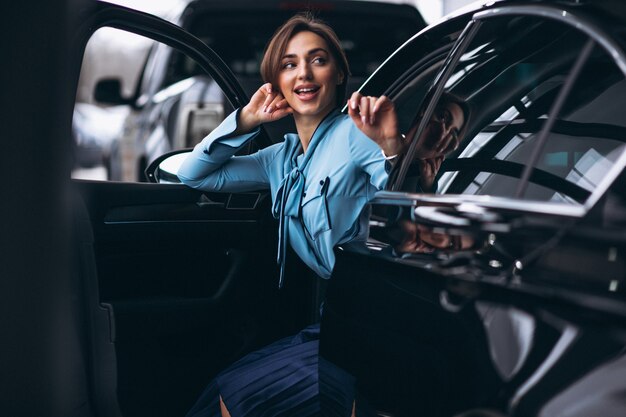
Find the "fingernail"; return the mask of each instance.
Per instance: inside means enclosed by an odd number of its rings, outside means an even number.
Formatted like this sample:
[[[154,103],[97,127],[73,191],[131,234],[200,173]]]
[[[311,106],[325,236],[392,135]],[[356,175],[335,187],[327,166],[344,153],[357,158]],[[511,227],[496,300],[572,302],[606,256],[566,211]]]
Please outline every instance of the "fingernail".
[[[357,109],[357,106],[355,101],[352,101],[351,104],[352,109],[355,110]]]
[[[362,123],[366,124],[367,122],[367,120],[365,116],[361,116]]]
[[[274,110],[273,109],[271,106],[267,108],[267,112],[271,112],[270,113]]]
[[[263,106],[262,111],[265,112],[266,112],[267,106]]]

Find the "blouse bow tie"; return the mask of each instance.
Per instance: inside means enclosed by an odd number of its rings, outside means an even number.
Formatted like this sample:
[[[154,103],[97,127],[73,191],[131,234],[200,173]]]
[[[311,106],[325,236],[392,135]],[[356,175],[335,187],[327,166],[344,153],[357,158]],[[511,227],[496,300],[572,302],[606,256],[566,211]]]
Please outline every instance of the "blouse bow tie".
[[[323,121],[319,124],[312,137],[307,150],[300,165],[297,164],[297,157],[301,150],[301,145],[296,146],[289,159],[291,170],[284,177],[279,186],[273,206],[273,216],[279,219],[279,235],[277,261],[280,266],[279,284],[279,288],[282,288],[284,281],[288,235],[289,221],[293,219],[299,219],[301,214],[301,206],[306,180],[304,173],[305,168],[308,164],[317,146],[322,140],[332,120],[341,113],[337,109],[329,113]]]
[[[304,175],[298,167],[294,167],[284,178],[281,182],[274,202],[273,211],[274,217],[279,219],[279,234],[277,258],[277,262],[280,266],[279,284],[279,288],[282,288],[284,282],[285,268],[285,257],[287,249],[288,231],[288,217],[295,219],[300,217],[300,211],[302,198],[306,179]]]
[[[277,193],[273,208],[273,216],[279,220],[282,216],[289,216],[297,219],[300,215],[300,209],[301,201],[303,196],[306,179],[304,175],[298,167],[294,167],[283,179],[280,184]]]

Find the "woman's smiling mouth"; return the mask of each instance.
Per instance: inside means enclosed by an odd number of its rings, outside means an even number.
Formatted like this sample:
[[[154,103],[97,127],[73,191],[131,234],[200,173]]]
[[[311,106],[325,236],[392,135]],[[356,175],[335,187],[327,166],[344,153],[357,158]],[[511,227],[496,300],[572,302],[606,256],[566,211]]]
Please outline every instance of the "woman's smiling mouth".
[[[314,85],[307,85],[305,86],[300,86],[294,89],[295,94],[300,100],[305,101],[309,101],[314,99],[319,91],[321,87]]]

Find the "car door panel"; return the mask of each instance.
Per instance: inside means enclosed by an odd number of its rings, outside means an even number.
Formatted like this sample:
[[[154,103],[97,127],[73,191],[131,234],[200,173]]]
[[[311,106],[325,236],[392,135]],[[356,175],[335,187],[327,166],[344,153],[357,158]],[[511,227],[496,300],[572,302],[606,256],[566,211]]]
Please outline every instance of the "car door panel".
[[[100,304],[106,304],[111,312],[110,337],[115,346],[117,378],[117,396],[123,416],[161,416],[184,415],[191,407],[209,381],[222,369],[246,353],[279,338],[296,332],[313,320],[315,285],[303,266],[291,261],[290,274],[301,277],[292,280],[279,292],[276,258],[277,223],[271,216],[271,200],[268,190],[248,193],[203,193],[180,184],[155,184],[73,180],[73,191],[84,204],[94,241],[80,257],[93,256]],[[100,27],[109,26],[147,37],[178,49],[190,57],[216,81],[231,106],[239,107],[248,100],[236,79],[219,57],[203,43],[180,28],[155,17],[107,3],[98,2],[96,16],[82,27],[84,38]],[[242,154],[271,143],[264,130]]]
[[[322,323],[323,336],[320,343],[320,353],[323,358],[341,367],[356,378],[357,401],[365,401],[377,412],[400,416],[421,415],[451,415],[464,409],[472,408],[478,401],[494,398],[500,380],[487,354],[485,332],[476,311],[468,308],[458,312],[447,311],[440,305],[440,296],[447,286],[446,279],[431,272],[397,264],[393,265],[383,258],[344,252],[338,257],[332,280],[329,284]],[[351,294],[348,300],[344,294]]]
[[[180,288],[177,295],[196,294],[195,289],[203,288],[199,283],[193,284],[190,279],[204,283],[205,290],[201,294],[206,297],[212,295],[210,288],[216,291],[226,276],[243,261],[227,253],[232,249],[244,253],[272,252],[265,244],[262,248],[254,246],[265,236],[273,236],[269,231],[274,226],[269,218],[268,194],[264,193],[256,209],[228,209],[226,203],[205,205],[202,194],[182,185],[133,184],[97,182],[80,182],[78,186],[85,200],[92,220],[100,269],[103,277],[111,277],[113,282],[102,283],[103,295],[114,294],[118,297],[135,286],[142,295],[153,293],[159,295],[157,279],[151,272],[168,278],[172,283],[165,286],[161,292],[167,295],[176,281]],[[194,277],[185,277],[185,264],[198,264],[194,267],[198,272],[203,265],[207,270]],[[148,280],[144,283],[133,285],[137,280]],[[154,289],[150,290],[149,282],[153,282]],[[220,265],[231,265],[227,269]],[[226,199],[226,195],[218,197]]]
[[[476,274],[453,276],[464,267],[435,268],[436,262],[426,261],[422,267],[393,259],[376,250],[368,254],[338,250],[336,267],[328,287],[322,322],[321,357],[335,367],[335,374],[349,374],[354,382],[357,403],[366,409],[363,415],[386,415],[409,416],[416,415],[449,416],[473,409],[491,410],[509,415],[537,415],[543,406],[574,381],[600,366],[623,356],[624,334],[609,324],[621,319],[608,310],[593,312],[580,308],[585,299],[580,295],[568,301],[555,299],[553,290],[536,288],[519,291],[513,286],[477,282],[468,277]],[[516,319],[520,314],[526,318],[526,324]],[[612,389],[619,390],[620,384],[613,383]]]
[[[293,277],[282,290],[278,290],[276,261],[277,223],[271,216],[269,193],[265,192],[236,194],[202,193],[182,185],[75,181],[75,189],[85,203],[93,232],[95,261],[101,303],[110,305],[114,321],[113,335],[117,357],[118,397],[123,415],[181,415],[189,409],[204,387],[217,372],[244,354],[282,336],[291,335],[311,321],[314,302],[315,281],[302,264],[291,262],[289,275]]]
[[[228,208],[229,195],[212,195],[212,199],[223,199],[224,204],[200,204],[203,194],[182,185],[136,184],[89,181],[76,181],[75,186],[85,202],[93,230],[95,256],[101,302],[112,305],[115,321],[115,341],[118,363],[118,393],[122,411],[131,413],[151,411],[158,415],[179,414],[191,406],[199,391],[215,373],[244,353],[275,335],[288,334],[303,324],[308,312],[294,315],[288,320],[274,317],[284,295],[277,291],[275,255],[276,239],[276,223],[271,217],[267,192],[256,195],[259,202],[254,209]],[[176,400],[152,401],[146,393],[158,393]]]

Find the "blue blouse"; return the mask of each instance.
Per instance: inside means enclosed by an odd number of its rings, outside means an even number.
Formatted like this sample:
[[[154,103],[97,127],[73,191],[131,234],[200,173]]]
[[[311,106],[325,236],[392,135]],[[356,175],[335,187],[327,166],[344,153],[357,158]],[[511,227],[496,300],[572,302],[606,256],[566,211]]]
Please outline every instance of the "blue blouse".
[[[279,219],[279,262],[281,266],[281,286],[283,277],[285,247],[287,239],[300,258],[321,277],[329,279],[335,260],[333,249],[334,245],[366,240],[368,226],[357,221],[364,206],[388,181],[387,167],[379,146],[360,131],[349,118],[338,110],[331,112],[318,126],[304,155],[298,134],[286,134],[284,142],[278,143],[247,156],[232,156],[259,133],[259,129],[240,136],[231,136],[237,127],[238,110],[230,115],[196,147],[177,172],[181,181],[191,187],[206,191],[243,192],[270,188],[274,216]]]

